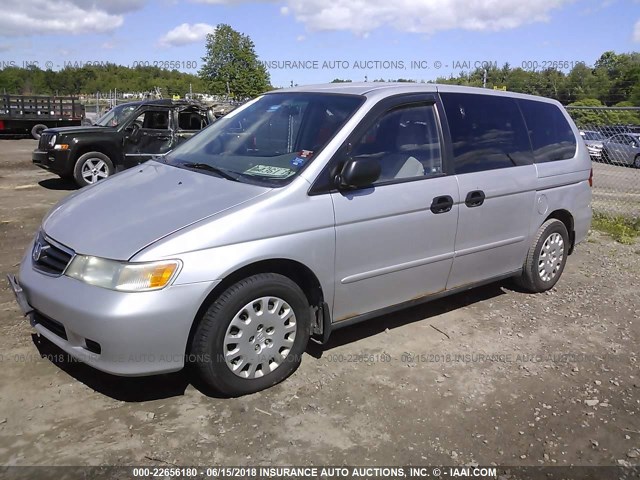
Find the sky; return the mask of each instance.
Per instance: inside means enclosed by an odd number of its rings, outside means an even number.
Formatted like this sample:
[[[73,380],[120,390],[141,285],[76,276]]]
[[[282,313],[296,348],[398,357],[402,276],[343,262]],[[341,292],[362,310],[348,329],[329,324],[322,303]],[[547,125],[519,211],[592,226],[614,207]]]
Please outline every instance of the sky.
[[[67,65],[78,66],[91,62],[109,62],[132,66],[139,64],[165,66],[196,74],[202,65],[205,52],[205,38],[218,24],[225,23],[250,37],[261,61],[267,62],[272,84],[277,87],[328,82],[336,78],[358,81],[405,78],[417,81],[458,74],[486,64],[502,65],[507,61],[512,67],[535,68],[554,66],[567,71],[578,61],[591,66],[603,52],[610,50],[620,53],[640,50],[640,0],[294,0],[0,0],[0,66],[37,64],[40,68],[58,70]]]

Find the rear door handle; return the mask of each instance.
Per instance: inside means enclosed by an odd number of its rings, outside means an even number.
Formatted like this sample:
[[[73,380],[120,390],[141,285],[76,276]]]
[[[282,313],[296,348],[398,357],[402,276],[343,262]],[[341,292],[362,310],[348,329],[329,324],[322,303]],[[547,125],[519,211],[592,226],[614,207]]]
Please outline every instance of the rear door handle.
[[[467,194],[465,201],[465,205],[470,208],[475,207],[481,206],[484,202],[485,198],[485,193],[481,190],[475,190],[477,191],[472,191]]]
[[[454,203],[451,196],[446,195],[444,196],[435,197],[432,202],[430,209],[434,214],[437,214],[449,212],[452,208]]]

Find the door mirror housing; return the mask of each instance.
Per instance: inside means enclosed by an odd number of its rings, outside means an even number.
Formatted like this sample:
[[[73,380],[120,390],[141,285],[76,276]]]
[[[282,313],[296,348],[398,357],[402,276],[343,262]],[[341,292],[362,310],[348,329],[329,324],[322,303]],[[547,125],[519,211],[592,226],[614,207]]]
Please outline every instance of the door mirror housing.
[[[377,159],[360,157],[348,158],[341,171],[336,177],[337,188],[341,190],[346,190],[370,187],[380,177],[381,171],[381,167]]]

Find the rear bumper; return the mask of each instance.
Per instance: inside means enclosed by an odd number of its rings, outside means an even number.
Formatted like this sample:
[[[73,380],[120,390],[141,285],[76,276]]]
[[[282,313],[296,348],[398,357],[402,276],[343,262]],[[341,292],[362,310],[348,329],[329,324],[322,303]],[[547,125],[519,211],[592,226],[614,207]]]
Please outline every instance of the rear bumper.
[[[57,151],[53,150],[49,151],[34,150],[32,154],[32,163],[35,165],[60,175],[71,175],[73,172],[73,165],[70,159],[70,151]]]

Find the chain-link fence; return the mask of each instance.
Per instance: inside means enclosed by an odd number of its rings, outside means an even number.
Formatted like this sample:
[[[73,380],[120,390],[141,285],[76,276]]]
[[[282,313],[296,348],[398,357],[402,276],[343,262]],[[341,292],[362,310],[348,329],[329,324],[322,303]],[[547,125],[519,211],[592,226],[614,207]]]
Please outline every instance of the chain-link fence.
[[[640,217],[640,107],[566,107],[569,113],[577,125],[593,161],[594,182],[593,193],[593,208],[595,212],[632,217]]]

